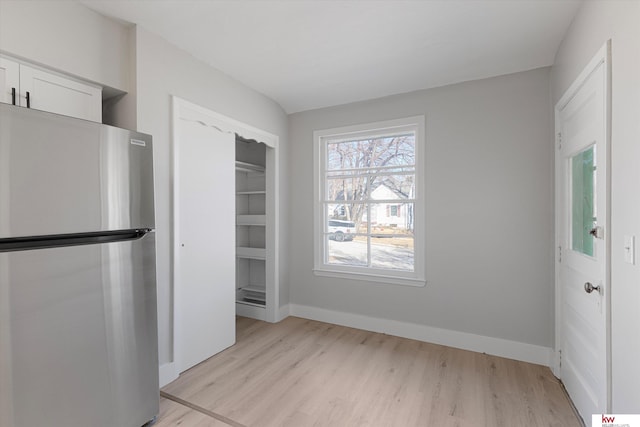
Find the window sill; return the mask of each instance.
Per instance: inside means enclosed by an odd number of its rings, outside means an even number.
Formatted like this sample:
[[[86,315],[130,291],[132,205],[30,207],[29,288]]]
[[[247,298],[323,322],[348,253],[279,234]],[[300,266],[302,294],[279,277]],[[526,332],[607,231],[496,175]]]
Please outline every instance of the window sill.
[[[371,274],[330,270],[322,269],[314,269],[313,271],[314,275],[319,276],[355,280],[383,283],[385,284],[418,287],[426,287],[426,281],[427,280],[394,276],[388,276],[377,274]]]

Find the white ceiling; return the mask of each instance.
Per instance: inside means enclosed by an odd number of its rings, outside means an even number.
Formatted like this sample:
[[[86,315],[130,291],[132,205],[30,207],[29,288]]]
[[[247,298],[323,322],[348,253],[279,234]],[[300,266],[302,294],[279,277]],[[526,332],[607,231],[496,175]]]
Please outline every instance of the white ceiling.
[[[532,69],[551,65],[558,47],[582,0],[390,0],[382,1],[360,0],[290,0],[286,1],[256,0],[163,0],[159,1],[141,0],[118,1],[108,0],[84,0],[84,4],[103,14],[137,24],[159,35],[205,62],[275,100],[289,113],[346,103]]]

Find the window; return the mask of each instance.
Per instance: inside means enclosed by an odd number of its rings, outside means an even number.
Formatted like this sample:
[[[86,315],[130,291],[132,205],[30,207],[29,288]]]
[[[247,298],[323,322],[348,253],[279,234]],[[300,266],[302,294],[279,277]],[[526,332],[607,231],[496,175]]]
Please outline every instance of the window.
[[[314,132],[315,154],[315,274],[398,284],[424,285],[424,197],[423,193],[424,117],[409,118]]]

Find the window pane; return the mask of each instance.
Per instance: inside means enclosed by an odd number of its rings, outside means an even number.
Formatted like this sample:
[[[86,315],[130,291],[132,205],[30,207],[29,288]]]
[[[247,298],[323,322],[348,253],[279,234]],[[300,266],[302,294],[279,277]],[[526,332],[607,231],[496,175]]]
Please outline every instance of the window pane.
[[[371,204],[371,224],[372,228],[371,233],[374,235],[379,235],[383,237],[389,235],[409,235],[413,236],[414,224],[414,203],[394,203],[377,203]]]
[[[572,248],[573,250],[590,256],[594,256],[594,237],[590,234],[590,230],[596,225],[596,220],[594,207],[595,195],[595,173],[596,169],[595,160],[595,147],[593,146],[572,157],[571,162],[571,216]]]
[[[347,202],[333,203],[326,204],[327,208],[327,220],[344,220],[353,222],[355,227],[359,228],[361,232],[366,233],[367,211],[368,204],[364,203]]]
[[[327,170],[352,169],[357,169],[378,167],[415,165],[415,134],[410,134],[379,138],[362,139],[358,140],[327,143]]]
[[[357,239],[340,241],[332,239],[329,235],[326,240],[327,256],[326,263],[334,265],[355,266],[364,267],[368,266],[367,248],[366,237]]]
[[[378,175],[371,178],[370,183],[372,189],[371,194],[371,199],[376,200],[406,199],[415,197],[415,174],[408,174],[406,175]]]
[[[414,271],[414,238],[413,229],[414,203],[397,203],[379,203],[371,205],[371,267],[375,268],[408,271]]]
[[[349,200],[366,200],[368,197],[368,185],[371,178],[364,176],[353,176],[355,177],[345,178],[327,179],[327,183],[326,188],[327,192],[326,197],[328,201]]]
[[[413,236],[389,236],[382,237],[371,237],[371,267],[375,268],[408,271],[414,271],[414,240]]]

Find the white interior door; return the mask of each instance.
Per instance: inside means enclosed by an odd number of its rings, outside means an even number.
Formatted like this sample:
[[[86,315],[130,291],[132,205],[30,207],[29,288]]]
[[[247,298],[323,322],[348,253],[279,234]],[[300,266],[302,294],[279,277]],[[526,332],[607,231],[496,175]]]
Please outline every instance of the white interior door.
[[[205,117],[199,117],[197,113],[183,107],[176,122],[175,161],[175,249],[176,347],[176,359],[178,371],[182,372],[235,343],[235,135],[208,125]]]
[[[604,47],[556,106],[556,126],[558,141],[556,156],[557,232],[559,250],[557,267],[558,335],[558,346],[560,358],[559,375],[583,419],[588,422],[592,414],[608,412],[609,382],[608,331],[609,282],[608,253],[608,163],[609,159],[608,134],[608,48]]]

